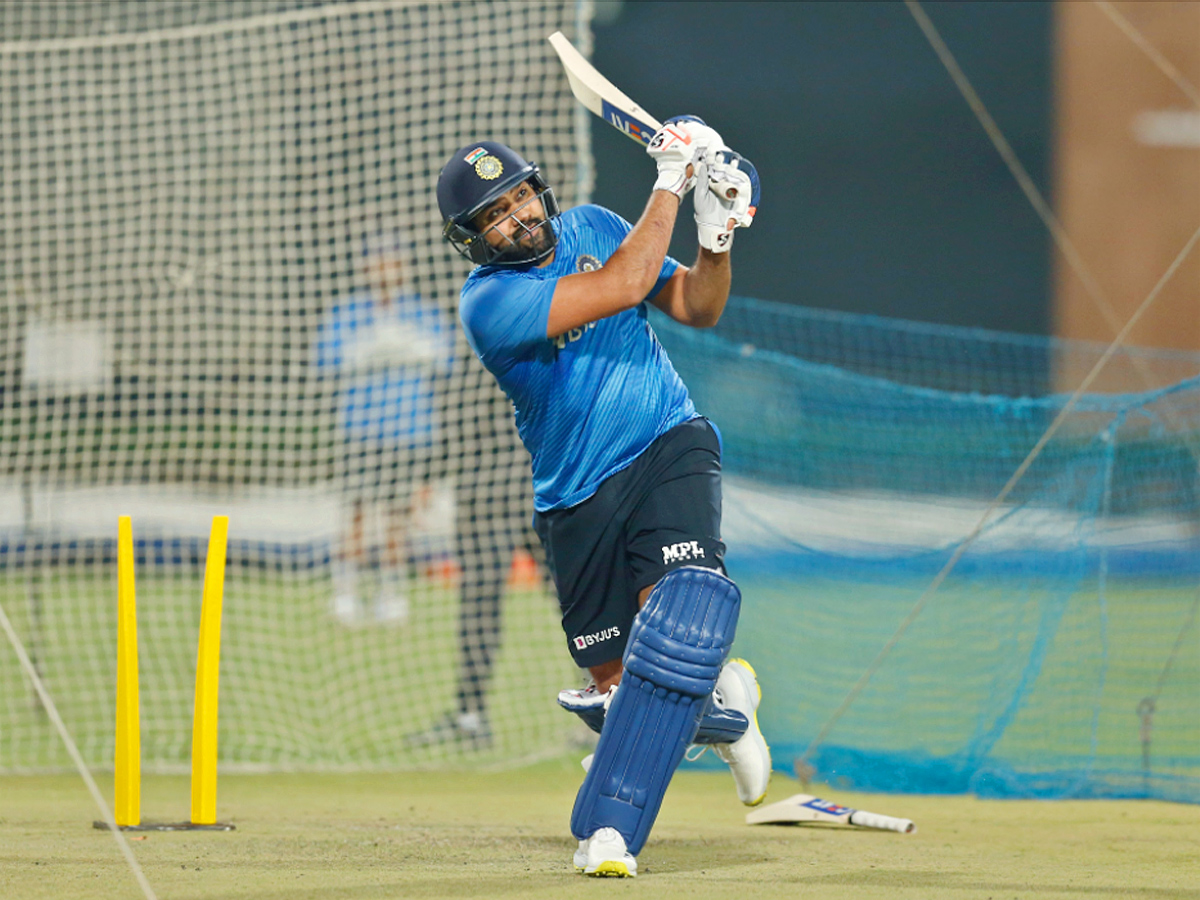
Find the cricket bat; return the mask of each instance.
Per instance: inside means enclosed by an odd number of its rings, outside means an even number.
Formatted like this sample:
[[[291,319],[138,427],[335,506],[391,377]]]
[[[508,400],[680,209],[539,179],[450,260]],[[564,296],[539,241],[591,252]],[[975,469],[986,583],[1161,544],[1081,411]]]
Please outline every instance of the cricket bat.
[[[908,833],[915,833],[917,829],[912,820],[888,816],[842,806],[807,794],[797,794],[787,799],[763,807],[746,814],[746,824],[788,824],[804,822],[821,822],[850,825]]]
[[[572,92],[582,105],[628,137],[644,145],[649,143],[654,134],[661,129],[662,124],[605,78],[570,42],[559,30],[548,37],[549,41],[557,53],[565,70]],[[737,195],[737,188],[729,184],[710,181],[710,188],[714,194],[733,200]]]

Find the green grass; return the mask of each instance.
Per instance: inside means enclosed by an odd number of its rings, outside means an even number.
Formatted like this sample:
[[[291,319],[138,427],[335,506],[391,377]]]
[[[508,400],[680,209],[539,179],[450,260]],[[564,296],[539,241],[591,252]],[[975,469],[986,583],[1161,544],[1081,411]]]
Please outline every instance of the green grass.
[[[446,756],[435,749],[411,750],[405,735],[423,729],[454,705],[458,650],[458,593],[454,586],[435,579],[414,579],[410,585],[411,616],[403,626],[343,627],[329,616],[331,587],[327,576],[301,571],[285,575],[232,566],[226,578],[220,664],[219,754],[226,768],[314,769],[419,768],[439,764]],[[0,572],[0,601],[39,667],[59,710],[90,765],[112,767],[116,674],[116,567],[98,565],[77,571],[62,569],[37,574],[40,617],[32,615],[27,571]],[[482,765],[525,760],[564,750],[578,723],[552,701],[557,692],[580,678],[564,647],[557,604],[541,590],[517,588],[505,596],[503,648],[496,662],[492,695],[494,747],[474,760]],[[137,574],[137,597],[142,758],[148,772],[186,768],[190,755],[202,573],[196,566],[154,567],[147,564]],[[0,647],[0,772],[68,770],[70,761],[5,641]]]
[[[992,577],[952,577],[937,593],[830,735],[825,744],[927,759],[995,761],[1023,773],[1097,773],[1125,780],[1141,777],[1142,726],[1137,703],[1154,691],[1196,596],[1193,583],[1114,580],[1101,596],[1093,584]],[[412,750],[404,739],[452,706],[457,655],[457,591],[433,579],[413,581],[411,619],[404,627],[345,629],[329,619],[329,579],[314,571],[277,573],[232,566],[227,579],[221,662],[219,754],[223,771],[304,770],[340,771],[430,769],[455,760],[437,749]],[[928,584],[918,578],[744,574],[744,607],[733,652],[752,660],[763,684],[762,727],[787,768],[830,716]],[[0,599],[29,648],[37,651],[51,691],[90,765],[112,767],[115,690],[115,571],[109,566],[38,573],[42,610],[39,629],[30,614],[28,572],[10,569],[0,581]],[[565,650],[556,605],[539,590],[513,590],[505,601],[504,640],[491,693],[496,745],[469,760],[477,767],[498,768],[553,755],[569,748],[581,727],[553,703],[555,692],[579,678]],[[147,772],[185,771],[189,757],[201,572],[197,566],[140,568],[138,593],[143,763]],[[1179,647],[1158,699],[1151,754],[1155,778],[1200,780],[1200,645],[1196,625]],[[36,704],[12,653],[0,649],[0,772],[61,771],[71,766],[61,742]]]
[[[746,826],[727,773],[683,772],[674,780],[633,882],[584,879],[572,870],[568,815],[582,775],[573,757],[494,775],[475,771],[355,776],[315,775],[222,776],[217,816],[238,826],[232,833],[149,833],[131,846],[161,900],[382,900],[386,898],[582,898],[637,895],[659,900],[713,898],[912,898],[916,900],[1132,898],[1196,900],[1200,897],[1200,807],[1141,801],[1040,802],[982,801],[975,798],[852,794],[812,788],[827,799],[916,820],[916,835],[822,826]],[[91,828],[98,813],[77,776],[0,777],[0,896],[17,900],[117,900],[142,896],[111,835]],[[143,781],[143,818],[173,821],[187,817],[188,787],[186,778],[158,776]],[[800,786],[776,775],[768,802],[797,793]]]

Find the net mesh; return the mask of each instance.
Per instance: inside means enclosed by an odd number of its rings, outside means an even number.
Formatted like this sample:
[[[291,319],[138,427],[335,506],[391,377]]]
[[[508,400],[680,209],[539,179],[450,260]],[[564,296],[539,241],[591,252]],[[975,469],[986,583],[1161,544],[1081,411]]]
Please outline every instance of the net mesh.
[[[184,0],[58,0],[52,3],[14,1],[0,6],[0,31],[6,42],[99,37],[205,25],[256,16],[269,15],[329,5],[327,0]]]
[[[204,550],[211,515],[232,518],[221,659],[220,757],[223,770],[410,768],[451,763],[509,764],[572,747],[582,727],[552,703],[553,691],[576,680],[529,535],[529,463],[512,430],[510,408],[466,348],[452,317],[466,267],[440,238],[432,191],[440,163],[476,135],[513,143],[541,164],[567,207],[587,198],[591,181],[580,116],[544,35],[560,28],[587,50],[586,5],[559,3],[2,3],[0,7],[0,126],[2,295],[0,307],[0,597],[90,765],[112,766],[115,689],[117,515],[132,514],[137,542],[143,764],[152,771],[187,768]],[[1108,364],[1104,393],[1087,394],[809,761],[821,778],[846,787],[1019,796],[1149,796],[1200,801],[1200,626],[1197,622],[1200,357],[1131,348]],[[780,769],[791,768],[1066,402],[1054,389],[1099,360],[1104,347],[815,311],[734,297],[718,329],[697,333],[656,317],[654,325],[698,403],[725,434],[727,560],[747,599],[735,651],[753,661],[765,688],[761,719]],[[12,655],[0,653],[0,772],[67,769],[68,759]]]
[[[1200,802],[1200,589],[1200,355],[1130,349],[1123,354],[1129,380],[1150,371],[1173,372],[1182,380],[1150,391],[1085,394],[1022,479],[990,518],[856,699],[805,759],[811,743],[961,545],[1069,399],[1045,390],[1053,366],[1085,372],[1100,358],[1103,347],[819,312],[735,298],[717,330],[697,333],[657,316],[654,326],[702,411],[717,420],[724,436],[725,530],[730,571],[746,597],[735,652],[752,660],[765,687],[760,716],[779,768],[806,771],[840,787],[884,791],[971,792],[991,796],[1151,796]]]
[[[185,767],[189,754],[204,549],[212,515],[231,518],[221,665],[220,752],[223,766],[393,768],[441,762],[468,748],[493,761],[558,753],[576,730],[549,698],[578,677],[563,650],[556,603],[538,573],[529,543],[529,469],[505,400],[460,338],[453,311],[468,267],[441,238],[433,186],[449,153],[480,136],[513,143],[541,165],[568,205],[587,195],[576,107],[546,35],[558,29],[587,47],[586,21],[575,1],[518,3],[138,3],[0,4],[0,142],[0,294],[0,443],[3,447],[0,595],[89,764],[112,765],[115,690],[115,545],[117,516],[130,513],[136,538],[143,763],[149,770]],[[11,654],[0,654],[0,770],[67,768],[69,762]],[[447,712],[470,730],[431,731]]]

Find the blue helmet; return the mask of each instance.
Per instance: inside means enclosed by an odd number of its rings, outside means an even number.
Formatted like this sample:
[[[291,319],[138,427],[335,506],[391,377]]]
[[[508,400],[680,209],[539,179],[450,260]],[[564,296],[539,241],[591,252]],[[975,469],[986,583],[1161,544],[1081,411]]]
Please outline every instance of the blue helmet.
[[[480,265],[521,266],[540,262],[554,251],[557,238],[552,222],[560,215],[560,209],[553,191],[541,175],[538,167],[504,144],[490,141],[481,141],[467,145],[456,152],[443,167],[437,183],[437,200],[444,222],[443,235],[464,257]],[[507,192],[525,181],[530,183],[543,206],[545,219],[531,227],[522,225],[528,235],[536,237],[539,229],[545,229],[543,239],[535,240],[532,248],[523,247],[511,239],[499,246],[489,243],[474,223],[475,216]]]

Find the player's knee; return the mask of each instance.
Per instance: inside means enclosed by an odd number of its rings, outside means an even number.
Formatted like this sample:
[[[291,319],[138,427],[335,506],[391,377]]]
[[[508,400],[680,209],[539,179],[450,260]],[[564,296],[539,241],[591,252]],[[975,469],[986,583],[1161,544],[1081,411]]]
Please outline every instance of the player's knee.
[[[740,592],[732,581],[715,569],[686,566],[668,572],[656,585],[634,623],[624,661],[626,672],[662,688],[695,697],[706,696],[711,693],[723,661],[733,640],[740,607]]]

